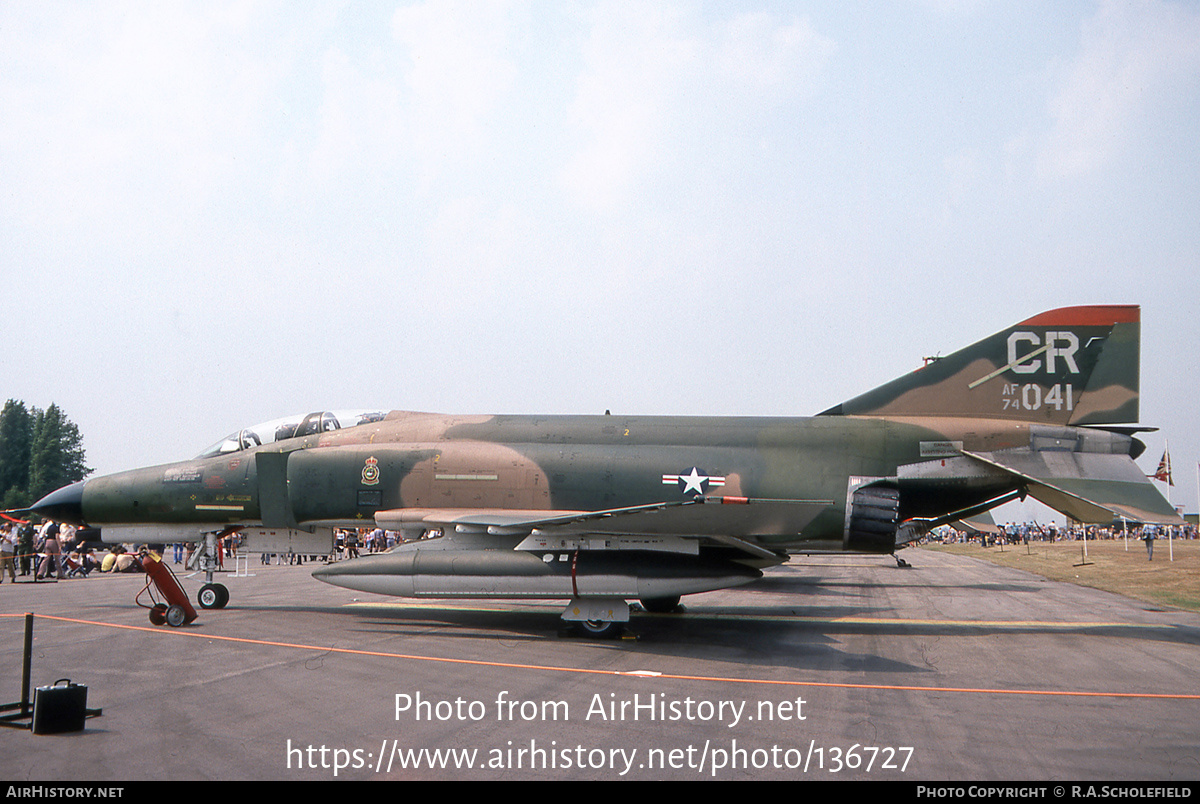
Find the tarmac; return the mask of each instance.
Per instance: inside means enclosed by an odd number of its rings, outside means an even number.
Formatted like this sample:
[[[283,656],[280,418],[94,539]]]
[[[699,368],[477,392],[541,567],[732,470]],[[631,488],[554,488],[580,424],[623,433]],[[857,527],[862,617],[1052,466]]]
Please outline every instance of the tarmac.
[[[913,568],[899,569],[889,557],[798,558],[747,587],[686,597],[684,613],[634,615],[627,639],[596,642],[560,633],[558,602],[405,600],[371,596],[321,584],[303,567],[263,566],[253,554],[244,574],[223,574],[232,601],[182,627],[154,626],[135,601],[145,575],[99,575],[50,583],[0,584],[0,703],[20,700],[24,612],[34,612],[32,685],[45,686],[65,677],[88,688],[88,706],[103,709],[78,732],[54,735],[0,728],[0,777],[7,781],[112,782],[143,780],[492,780],[743,779],[959,781],[1154,781],[1177,783],[1200,780],[1200,617],[966,558],[916,549],[903,553]],[[200,577],[183,580],[194,600]]]

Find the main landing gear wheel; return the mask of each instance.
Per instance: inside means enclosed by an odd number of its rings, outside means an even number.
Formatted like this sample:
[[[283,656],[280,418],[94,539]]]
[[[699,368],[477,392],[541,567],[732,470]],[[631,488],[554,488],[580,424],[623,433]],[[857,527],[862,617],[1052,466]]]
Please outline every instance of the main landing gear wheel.
[[[562,618],[572,629],[578,635],[593,639],[615,639],[622,634],[629,619],[629,605],[623,598],[613,598],[597,597],[595,598],[573,598],[563,611]]]
[[[165,615],[165,620],[168,625],[174,628],[183,625],[187,615],[183,607],[176,605],[172,605],[167,608]]]
[[[669,597],[649,598],[638,600],[644,610],[650,613],[670,613],[676,611],[680,603],[680,596],[673,596]]]
[[[623,633],[626,624],[622,622],[594,620],[584,620],[573,623],[577,632],[584,636],[596,639],[616,639]]]
[[[160,626],[166,623],[166,616],[167,608],[166,604],[159,603],[154,605],[149,612],[149,620],[153,625]]]
[[[229,600],[229,593],[226,587],[221,584],[210,583],[202,586],[197,596],[198,602],[203,609],[221,609],[225,607]]]

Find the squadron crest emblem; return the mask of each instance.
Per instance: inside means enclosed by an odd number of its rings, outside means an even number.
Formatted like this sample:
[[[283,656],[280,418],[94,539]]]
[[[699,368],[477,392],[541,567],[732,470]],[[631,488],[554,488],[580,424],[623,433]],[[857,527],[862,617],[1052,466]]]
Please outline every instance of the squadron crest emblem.
[[[378,461],[373,456],[367,458],[361,475],[361,480],[364,485],[372,486],[378,484],[380,475],[378,467]]]

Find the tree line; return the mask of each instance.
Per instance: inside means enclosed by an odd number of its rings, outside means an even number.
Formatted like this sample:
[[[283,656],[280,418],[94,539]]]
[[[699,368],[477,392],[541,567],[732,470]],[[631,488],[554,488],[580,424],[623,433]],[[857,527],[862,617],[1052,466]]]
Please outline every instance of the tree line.
[[[36,407],[29,408],[21,401],[9,399],[0,412],[0,507],[5,509],[24,508],[55,489],[84,478],[93,470],[85,465],[85,455],[78,427],[54,404],[43,410]]]

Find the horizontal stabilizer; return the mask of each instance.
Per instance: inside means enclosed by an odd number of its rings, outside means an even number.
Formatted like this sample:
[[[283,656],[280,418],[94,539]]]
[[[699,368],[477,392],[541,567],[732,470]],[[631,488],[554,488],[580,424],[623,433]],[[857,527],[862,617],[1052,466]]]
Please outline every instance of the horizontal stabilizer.
[[[992,535],[996,535],[1000,533],[1000,529],[989,512],[983,512],[983,513],[957,520],[951,524],[957,530],[964,531],[972,534],[977,533]]]
[[[962,453],[1025,480],[1028,495],[1080,522],[1108,523],[1121,516],[1136,522],[1163,524],[1182,524],[1182,520],[1129,456],[1059,451],[1013,451]]]

